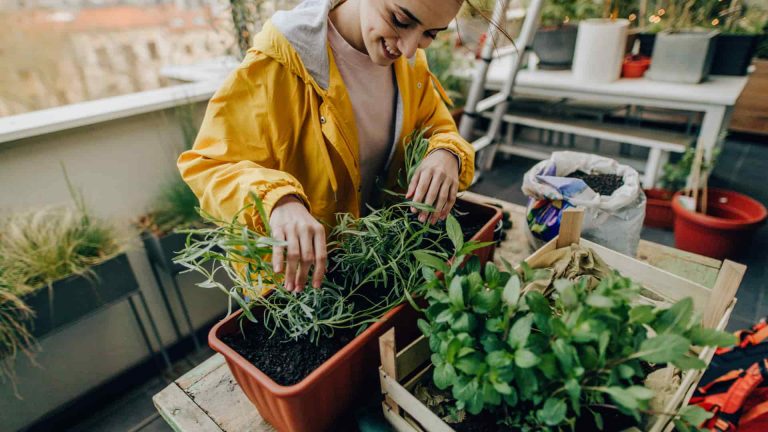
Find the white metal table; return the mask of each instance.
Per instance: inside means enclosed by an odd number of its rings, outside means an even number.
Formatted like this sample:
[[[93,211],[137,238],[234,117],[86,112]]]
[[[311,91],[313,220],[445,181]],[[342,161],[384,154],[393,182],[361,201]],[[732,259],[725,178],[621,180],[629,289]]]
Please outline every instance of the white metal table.
[[[712,76],[705,82],[698,84],[670,83],[650,80],[645,78],[633,79],[622,79],[609,83],[590,83],[576,80],[570,70],[560,71],[530,70],[519,70],[513,92],[534,96],[552,97],[621,105],[633,105],[702,112],[703,117],[696,143],[697,147],[703,149],[707,161],[710,157],[728,123],[732,109],[747,82],[747,77]],[[486,89],[498,90],[507,78],[511,64],[511,55],[495,59],[491,64],[486,79]],[[651,155],[652,160],[647,167],[654,173],[650,177],[655,179],[655,173],[664,161],[665,153]],[[498,150],[509,152],[509,148],[502,147]]]

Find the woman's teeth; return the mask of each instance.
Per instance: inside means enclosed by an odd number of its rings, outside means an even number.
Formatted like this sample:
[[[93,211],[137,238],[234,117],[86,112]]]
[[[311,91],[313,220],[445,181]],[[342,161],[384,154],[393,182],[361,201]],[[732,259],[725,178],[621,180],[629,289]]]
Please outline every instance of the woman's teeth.
[[[383,44],[387,52],[391,55],[395,57],[396,57],[400,56],[400,52],[398,50],[391,48],[387,43],[385,39],[383,42]]]

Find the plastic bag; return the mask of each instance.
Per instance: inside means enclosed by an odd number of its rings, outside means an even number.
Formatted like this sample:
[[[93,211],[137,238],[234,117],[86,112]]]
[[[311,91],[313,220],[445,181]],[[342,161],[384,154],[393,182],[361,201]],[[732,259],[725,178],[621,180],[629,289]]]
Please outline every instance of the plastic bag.
[[[529,199],[527,214],[529,237],[534,247],[539,247],[553,238],[558,234],[562,211],[569,207],[579,207],[585,209],[582,237],[621,253],[635,257],[645,214],[646,197],[642,191],[637,171],[612,159],[590,154],[564,151],[552,153],[550,159],[539,162],[524,175],[522,190]],[[621,176],[624,183],[609,196],[600,195],[591,190],[583,181],[565,177],[577,171],[593,174],[612,174]]]

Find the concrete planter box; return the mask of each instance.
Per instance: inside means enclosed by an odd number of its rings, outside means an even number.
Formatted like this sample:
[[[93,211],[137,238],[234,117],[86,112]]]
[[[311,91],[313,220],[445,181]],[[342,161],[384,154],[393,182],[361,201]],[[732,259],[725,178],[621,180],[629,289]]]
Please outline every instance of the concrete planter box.
[[[711,68],[715,47],[715,39],[719,33],[715,32],[662,32],[657,35],[653,51],[651,68],[646,75],[649,79],[660,81],[675,82],[695,84],[700,83],[708,77]]]

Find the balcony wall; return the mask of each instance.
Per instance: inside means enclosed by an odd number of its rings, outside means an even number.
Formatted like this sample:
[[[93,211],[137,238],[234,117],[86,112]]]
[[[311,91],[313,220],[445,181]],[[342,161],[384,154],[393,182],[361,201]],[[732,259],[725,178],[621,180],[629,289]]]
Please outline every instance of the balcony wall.
[[[174,343],[176,339],[146,257],[131,222],[147,211],[162,184],[178,175],[175,162],[184,145],[175,107],[192,102],[198,124],[208,100],[217,86],[217,82],[203,82],[100,100],[0,119],[0,211],[24,209],[71,202],[60,164],[64,165],[74,186],[80,190],[93,214],[113,220],[130,241],[129,260],[159,328],[165,346]],[[127,301],[112,306],[74,325],[40,340],[42,352],[37,355],[37,367],[24,357],[17,358],[18,390],[24,399],[17,399],[7,381],[0,388],[0,430],[11,431],[24,427],[147,358],[148,353]],[[226,311],[226,298],[222,293],[194,287],[195,275],[182,275],[180,282],[195,325],[199,326],[214,319]],[[173,293],[169,295],[173,304],[177,306]]]

